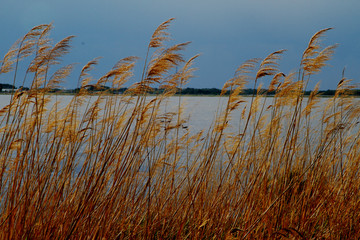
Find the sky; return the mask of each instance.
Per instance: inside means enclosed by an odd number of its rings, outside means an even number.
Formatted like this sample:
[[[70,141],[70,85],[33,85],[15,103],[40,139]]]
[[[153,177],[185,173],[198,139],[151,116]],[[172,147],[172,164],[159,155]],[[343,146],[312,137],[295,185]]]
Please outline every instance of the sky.
[[[198,68],[187,87],[204,88],[221,88],[225,82],[232,77],[237,67],[247,60],[254,58],[263,58],[276,50],[287,49],[280,62],[280,70],[286,74],[297,71],[301,57],[312,35],[322,29],[330,27],[334,28],[326,34],[323,42],[325,46],[339,44],[332,59],[322,72],[314,76],[308,87],[313,88],[318,81],[321,89],[335,89],[341,77],[342,69],[346,67],[345,76],[356,84],[360,83],[360,1],[356,0],[243,0],[127,0],[18,0],[5,0],[1,2],[0,21],[2,28],[0,36],[0,58],[4,56],[13,43],[24,35],[33,27],[40,24],[53,23],[54,27],[50,35],[55,43],[70,35],[75,35],[70,53],[63,58],[63,64],[77,63],[73,72],[62,86],[66,88],[76,88],[76,80],[83,66],[95,57],[102,57],[98,65],[92,74],[95,78],[102,76],[120,59],[130,56],[139,56],[135,69],[135,75],[127,85],[140,80],[148,43],[152,34],[158,25],[170,18],[175,18],[169,29],[173,40],[169,44],[191,41],[184,53],[184,58],[188,59],[197,54],[202,54],[195,61],[194,67]],[[0,83],[12,83],[11,75],[4,74],[0,76]],[[25,68],[26,62],[19,66]],[[264,85],[268,84],[264,78]]]

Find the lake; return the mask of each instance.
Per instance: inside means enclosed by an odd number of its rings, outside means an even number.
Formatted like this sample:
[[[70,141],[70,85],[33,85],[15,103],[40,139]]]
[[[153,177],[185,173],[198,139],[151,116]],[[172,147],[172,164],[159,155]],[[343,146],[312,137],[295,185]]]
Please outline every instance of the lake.
[[[203,96],[181,96],[181,102],[184,109],[182,117],[188,120],[187,126],[183,126],[189,129],[193,132],[197,132],[201,130],[207,130],[214,122],[216,115],[221,115],[229,97]],[[230,129],[239,129],[244,123],[240,120],[243,109],[247,115],[252,97],[242,97],[243,102],[238,106],[240,107],[231,113]],[[163,112],[177,112],[179,100],[179,96],[173,96],[164,101],[162,108]],[[59,108],[66,106],[74,96],[72,95],[57,95],[59,96],[52,95],[52,101],[47,108],[50,109],[55,100],[59,101]],[[321,119],[317,114],[322,113],[322,107],[331,99],[323,97],[324,98],[319,98],[319,102],[317,105],[318,113],[315,111],[312,112],[315,121],[311,121],[313,125],[319,124]],[[264,113],[269,112],[274,98],[272,97],[263,97],[259,105],[259,111],[264,104]],[[11,95],[0,95],[0,110],[9,103]],[[96,100],[97,96],[88,97],[91,102]],[[360,98],[354,98],[353,100],[358,106]],[[149,102],[156,97],[150,96],[146,98]],[[305,106],[308,99],[309,98],[305,97],[303,106]],[[131,101],[134,102],[135,98]],[[108,97],[112,96],[105,96]]]

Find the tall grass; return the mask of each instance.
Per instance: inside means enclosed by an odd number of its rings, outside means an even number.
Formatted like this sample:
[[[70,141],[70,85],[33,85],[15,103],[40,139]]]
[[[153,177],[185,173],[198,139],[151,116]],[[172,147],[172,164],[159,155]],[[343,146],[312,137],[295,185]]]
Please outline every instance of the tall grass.
[[[83,67],[78,78],[79,91],[65,107],[56,101],[58,96],[48,94],[49,90],[57,87],[71,72],[73,64],[53,69],[70,49],[71,36],[53,45],[49,37],[51,25],[36,26],[12,47],[1,62],[1,73],[13,73],[13,82],[25,84],[31,82],[29,91],[17,90],[11,97],[10,103],[1,110],[0,151],[0,239],[268,239],[360,239],[359,117],[360,104],[346,93],[353,87],[349,79],[340,78],[335,96],[320,105],[316,87],[309,97],[304,97],[304,92],[313,74],[319,72],[333,54],[335,46],[323,47],[320,40],[329,29],[320,30],[311,39],[302,56],[298,72],[284,75],[279,69],[279,61],[284,50],[277,51],[260,60],[254,59],[247,61],[236,70],[234,77],[225,83],[223,93],[230,91],[225,107],[220,108],[211,127],[195,133],[184,127],[187,121],[183,114],[182,97],[178,96],[177,111],[163,111],[168,99],[192,77],[194,57],[187,61],[180,55],[188,42],[167,47],[169,19],[156,29],[149,43],[142,76],[124,95],[113,95],[109,93],[91,94],[86,90],[90,87],[110,86],[116,88],[123,86],[131,76],[137,58],[129,57],[119,60],[111,70],[98,80],[92,79],[90,72],[98,63],[98,57]],[[20,60],[33,57],[23,80],[19,82],[17,74]],[[256,90],[248,103],[240,94],[243,88],[250,83]],[[271,79],[267,89],[277,92],[274,97],[267,97],[259,81],[266,76]],[[147,93],[154,85],[164,88],[164,93],[149,99]],[[239,122],[237,129],[231,125],[235,120]],[[240,113],[240,119],[234,119],[236,111]]]

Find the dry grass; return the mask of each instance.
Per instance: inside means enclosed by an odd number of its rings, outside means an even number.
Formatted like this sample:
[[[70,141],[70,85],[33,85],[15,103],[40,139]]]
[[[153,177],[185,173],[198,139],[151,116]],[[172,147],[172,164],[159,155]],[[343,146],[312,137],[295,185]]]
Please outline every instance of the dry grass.
[[[136,58],[130,57],[121,60],[107,73],[95,82],[89,72],[96,66],[98,59],[91,60],[82,70],[78,80],[79,92],[66,107],[49,101],[57,98],[46,94],[49,89],[57,87],[69,74],[73,66],[69,65],[60,68],[50,77],[49,72],[70,49],[71,36],[52,46],[48,35],[52,25],[37,26],[15,44],[1,62],[1,73],[14,73],[14,83],[18,81],[16,76],[20,60],[32,56],[33,60],[27,69],[23,84],[31,78],[31,89],[27,91],[18,90],[12,95],[10,104],[1,110],[0,149],[0,238],[7,239],[359,239],[360,205],[359,151],[360,147],[359,128],[360,105],[346,93],[352,87],[347,79],[340,79],[336,95],[320,105],[316,88],[308,99],[303,94],[311,76],[320,71],[333,52],[335,46],[321,47],[320,40],[329,28],[315,33],[303,54],[298,73],[284,74],[280,72],[278,62],[284,50],[272,53],[263,60],[255,59],[246,62],[238,68],[233,78],[225,83],[223,91],[231,90],[226,107],[219,112],[211,128],[197,133],[182,129],[187,120],[183,117],[181,96],[175,112],[162,112],[163,107],[176,88],[186,85],[193,71],[192,64],[197,55],[186,62],[180,53],[188,43],[166,47],[170,19],[159,26],[150,41],[141,80],[124,95],[103,95],[89,96],[87,86],[106,86],[120,87],[131,77]],[[239,94],[250,80],[260,90],[259,79],[265,76],[272,77],[268,89],[277,91],[275,97],[266,99],[266,92],[255,92],[248,104]],[[148,100],[146,91],[155,85],[165,88],[165,93]],[[228,131],[235,112],[240,112],[239,129]],[[175,67],[180,67],[176,74],[170,74]],[[269,107],[263,107],[270,101]]]

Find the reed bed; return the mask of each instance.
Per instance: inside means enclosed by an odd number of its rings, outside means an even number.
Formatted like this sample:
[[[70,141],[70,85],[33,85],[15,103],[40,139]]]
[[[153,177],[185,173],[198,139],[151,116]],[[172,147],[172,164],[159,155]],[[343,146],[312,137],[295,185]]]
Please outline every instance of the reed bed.
[[[263,59],[251,59],[240,66],[232,78],[224,84],[223,93],[229,92],[226,106],[219,109],[210,128],[199,132],[192,132],[187,128],[180,94],[176,111],[163,111],[167,99],[188,83],[194,70],[193,63],[198,56],[185,60],[181,54],[189,42],[168,46],[168,28],[173,19],[169,19],[156,29],[149,43],[142,76],[124,95],[113,95],[106,93],[92,94],[86,89],[107,86],[118,88],[124,85],[132,75],[137,57],[128,57],[121,60],[104,76],[96,80],[91,77],[91,72],[98,62],[97,58],[87,63],[82,69],[78,79],[79,92],[74,95],[68,105],[62,107],[55,95],[48,95],[49,90],[57,87],[71,72],[73,64],[55,68],[69,51],[72,35],[53,45],[49,35],[52,25],[39,25],[14,44],[1,62],[1,73],[13,77],[14,84],[31,82],[30,90],[17,89],[12,96],[9,104],[1,110],[0,139],[0,239],[360,239],[360,181],[359,172],[360,152],[359,125],[360,103],[347,93],[353,88],[352,82],[344,77],[340,79],[335,96],[326,100],[326,104],[319,104],[318,86],[309,97],[304,97],[304,92],[312,76],[321,70],[333,53],[336,46],[322,47],[321,40],[329,29],[321,30],[313,36],[304,52],[297,73],[284,74],[279,69],[279,61],[285,50],[273,52]],[[256,90],[248,103],[240,94],[246,84],[252,84]],[[24,58],[30,59],[23,82],[18,79],[19,63]],[[269,79],[268,90],[277,92],[274,97],[267,97],[259,81],[264,77]],[[165,93],[149,99],[148,90],[155,86],[163,88]],[[228,123],[236,120],[240,123],[237,129]],[[232,119],[236,112],[240,113],[240,119]]]

